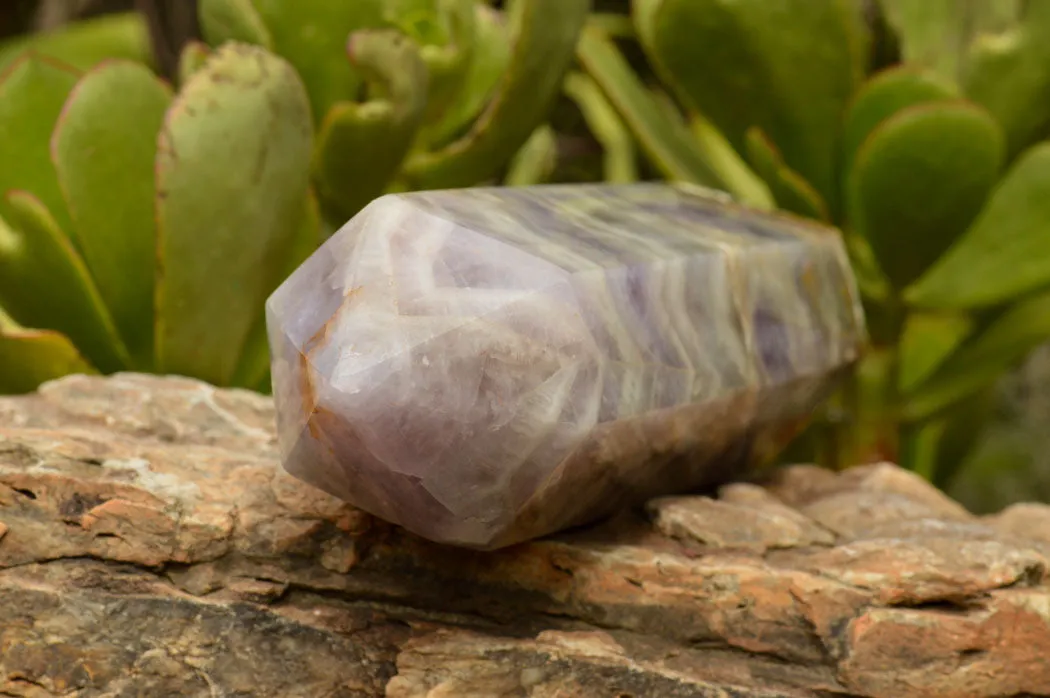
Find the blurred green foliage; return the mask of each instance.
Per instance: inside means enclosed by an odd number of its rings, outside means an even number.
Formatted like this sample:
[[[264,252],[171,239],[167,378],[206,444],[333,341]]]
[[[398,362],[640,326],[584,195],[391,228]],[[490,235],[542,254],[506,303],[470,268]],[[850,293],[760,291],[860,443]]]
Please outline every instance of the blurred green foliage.
[[[846,238],[868,313],[873,346],[854,378],[792,455],[817,457],[833,466],[885,458],[897,461],[948,487],[968,464],[994,471],[990,458],[968,460],[993,409],[993,388],[1003,375],[1050,338],[1050,46],[1050,3],[1009,0],[780,0],[633,0],[619,23],[607,17],[588,26],[577,47],[580,63],[635,138],[620,151],[637,146],[665,176],[722,188],[754,206],[772,206],[836,225]],[[683,138],[683,124],[694,124],[694,138]],[[968,473],[971,482],[988,474]]]
[[[135,370],[182,373],[221,384],[267,389],[267,351],[262,316],[263,299],[318,243],[375,197],[386,192],[497,183],[521,185],[550,181],[672,179],[722,189],[750,205],[831,223],[844,235],[864,299],[873,345],[853,378],[793,454],[838,466],[882,458],[898,461],[946,487],[988,479],[994,460],[979,437],[993,411],[995,383],[1050,335],[1050,3],[1019,0],[507,0],[198,0],[200,40],[185,44],[173,83],[157,78],[145,25],[136,13],[107,16],[0,43],[0,391],[22,391],[67,372]]]
[[[0,43],[0,70],[4,69],[27,50],[61,61],[69,66],[84,70],[89,69],[102,60],[120,58],[145,63],[151,63],[149,32],[139,15],[134,13],[120,13],[85,19],[45,33],[19,35]]]
[[[268,390],[268,356],[263,315],[264,298],[328,235],[373,198],[387,191],[464,186],[500,179],[529,140],[555,101],[589,9],[589,0],[517,0],[500,9],[472,0],[199,0],[200,39],[184,45],[173,85],[156,75],[146,21],[136,13],[108,15],[4,41],[0,51],[0,392],[20,392],[70,372],[150,371],[194,376],[216,384]]]

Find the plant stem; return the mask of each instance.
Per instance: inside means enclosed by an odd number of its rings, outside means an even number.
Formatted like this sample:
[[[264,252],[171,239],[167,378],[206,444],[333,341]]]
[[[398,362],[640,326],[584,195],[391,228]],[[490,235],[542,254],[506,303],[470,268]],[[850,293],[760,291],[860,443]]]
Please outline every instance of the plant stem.
[[[886,458],[904,467],[908,467],[903,461],[902,446],[909,441],[904,433],[905,428],[899,417],[901,401],[902,338],[907,317],[907,312],[898,295],[894,292],[888,301],[889,309],[891,341],[887,348],[887,363],[882,395],[879,405],[883,412],[879,417],[882,424],[885,438]]]

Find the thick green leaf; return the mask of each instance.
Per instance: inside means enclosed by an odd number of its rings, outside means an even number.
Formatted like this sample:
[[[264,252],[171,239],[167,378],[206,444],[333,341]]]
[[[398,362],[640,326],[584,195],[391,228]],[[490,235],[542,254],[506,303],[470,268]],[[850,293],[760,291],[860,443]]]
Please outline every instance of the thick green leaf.
[[[895,420],[895,392],[891,389],[895,366],[894,348],[890,347],[873,347],[865,352],[858,364],[852,377],[852,400],[846,403],[848,426],[841,446],[843,454],[838,460],[840,467],[848,467],[858,463],[886,460],[898,461],[899,455],[899,426]]]
[[[986,431],[972,454],[963,463],[944,488],[947,494],[977,515],[998,513],[1006,507],[1019,501],[1036,502],[1050,502],[1050,479],[1043,450],[1044,439],[1029,428],[1003,424],[993,424]]]
[[[608,182],[630,182],[638,180],[636,147],[634,139],[623,121],[597,85],[590,77],[581,73],[573,72],[567,75],[563,86],[564,92],[577,106],[591,132],[601,145],[603,150],[603,179]]]
[[[911,305],[928,308],[959,309],[986,307],[1003,303],[1050,284],[1050,195],[1050,142],[1033,147],[1019,158],[998,184],[977,219],[961,239],[915,284],[906,291],[905,298]]]
[[[362,85],[362,78],[357,71],[345,58],[347,40],[351,33],[363,29],[383,26],[383,0],[255,0],[251,0],[272,40],[272,50],[290,62],[295,68],[306,87],[309,96],[315,123],[319,124],[332,106],[338,102],[355,100]]]
[[[202,37],[213,46],[218,46],[227,41],[233,41],[254,44],[272,50],[275,44],[269,30],[250,0],[198,0],[198,15]]]
[[[973,330],[974,323],[970,317],[964,314],[950,313],[911,313],[905,322],[900,345],[900,364],[898,380],[899,391],[907,394],[928,377],[954,352]]]
[[[475,16],[473,24],[474,35],[471,41],[472,49],[469,62],[461,89],[455,100],[444,113],[443,117],[427,131],[429,143],[438,146],[444,145],[457,136],[478,116],[495,91],[500,78],[507,68],[511,54],[511,38],[503,13],[480,3],[473,3]]]
[[[643,47],[662,78],[686,104],[704,114],[720,129],[739,152],[745,152],[745,134],[750,127],[759,127],[775,143],[788,167],[810,182],[835,213],[838,207],[838,138],[846,105],[863,78],[867,41],[858,1],[848,0],[633,0],[634,19]]]
[[[582,32],[577,49],[579,61],[598,85],[632,131],[645,152],[660,171],[671,180],[689,182],[721,189],[727,186],[719,177],[705,155],[698,147],[686,125],[669,117],[651,95],[612,41],[592,28],[588,28]]]
[[[474,48],[476,14],[474,10],[476,0],[386,0],[383,7],[385,20],[416,43],[428,76],[427,91],[423,122],[434,125],[448,112],[467,79]],[[423,142],[432,142],[428,132]]]
[[[0,78],[0,196],[8,191],[16,189],[30,192],[38,198],[57,220],[61,230],[70,230],[70,222],[51,159],[49,145],[51,134],[66,99],[77,79],[79,72],[50,60],[29,54],[15,62]],[[0,199],[0,216],[6,215],[4,204]]]
[[[934,71],[944,78],[961,84],[965,95],[988,110],[1000,124],[1006,135],[1008,156],[1012,158],[1047,134],[1050,123],[1050,2],[1017,0],[881,0],[888,23],[900,37],[902,57],[907,64]]]
[[[307,87],[315,120],[319,124],[336,104],[356,101],[364,76],[343,58],[348,37],[361,30],[395,29],[417,45],[429,75],[427,109],[427,119],[436,119],[446,113],[467,80],[473,52],[476,14],[473,0],[307,0],[291,3],[286,0],[249,0],[271,41],[270,48],[293,64]]]
[[[979,107],[963,102],[920,104],[901,110],[875,128],[859,149],[847,182],[849,224],[869,241],[883,272],[900,289],[915,280],[949,248],[976,216],[999,175],[1003,159],[1003,139],[997,123]]]
[[[13,320],[21,325],[56,331],[67,335],[93,364],[107,373],[125,368],[129,365],[127,354],[98,292],[82,260],[56,222],[38,198],[26,192],[12,191],[5,196],[6,221],[0,220],[0,302]]]
[[[947,419],[939,419],[924,424],[914,429],[902,429],[902,440],[898,462],[902,467],[915,473],[928,481],[932,481],[936,470],[937,452],[947,425]]]
[[[183,47],[179,57],[177,72],[177,81],[179,86],[184,85],[190,78],[195,73],[204,66],[211,53],[211,49],[207,44],[197,41],[188,41]]]
[[[510,162],[507,173],[502,184],[508,186],[527,186],[545,183],[554,170],[557,163],[557,146],[555,133],[549,126],[543,125],[536,130]]]
[[[157,137],[172,97],[170,90],[143,65],[122,61],[103,62],[80,80],[67,101],[51,141],[52,158],[73,219],[72,235],[131,355],[134,368],[146,371],[153,366],[153,298],[156,240],[154,171]]]
[[[435,47],[446,45],[455,31],[446,12],[457,12],[463,4],[461,0],[384,0],[382,7],[382,18],[384,23],[404,34],[420,46],[427,45]]]
[[[426,189],[472,185],[492,177],[507,163],[546,116],[559,91],[562,79],[572,60],[577,39],[590,7],[590,0],[514,0],[511,6],[514,27],[511,59],[492,100],[467,135],[436,152],[417,154],[406,163],[405,179],[414,188]]]
[[[827,222],[831,220],[827,205],[818,192],[799,174],[788,167],[776,147],[760,129],[755,127],[748,130],[746,137],[746,150],[749,164],[768,187],[779,208],[803,216]]]
[[[1031,351],[1050,339],[1050,293],[1041,293],[1010,307],[971,340],[967,342],[947,359],[935,373],[907,396],[902,418],[911,421],[927,419],[992,383]]]
[[[649,87],[649,91],[668,119],[675,122],[675,129],[686,127],[693,138],[696,148],[701,152],[718,179],[723,182],[725,191],[730,192],[737,201],[761,210],[772,210],[776,208],[776,204],[766,184],[750,167],[742,154],[736,152],[725,137],[708,119],[694,110],[685,115],[676,101],[660,87],[655,85]]]
[[[40,384],[69,374],[80,373],[92,374],[97,372],[80,354],[70,340],[58,332],[25,328],[17,324],[0,309],[0,394],[19,394],[34,391]]]
[[[950,485],[956,474],[981,440],[990,421],[995,405],[995,386],[989,386],[955,404],[932,420],[914,425],[906,425],[903,430],[905,442],[902,446],[901,465],[913,471],[942,489]]]
[[[1006,135],[1008,153],[1011,158],[1045,135],[1050,124],[1050,3],[1019,0],[880,0],[889,24],[900,37],[902,56],[908,64],[933,70],[943,77],[960,83],[966,96],[985,107],[1001,125]]]
[[[992,427],[987,430],[974,452],[966,461],[945,490],[946,494],[976,515],[995,514],[1018,502],[1050,502],[1050,479],[1045,458],[1040,451],[1040,438],[1029,430]]]
[[[1007,137],[1008,151],[1011,158],[1046,136],[1050,127],[1050,2],[1037,1],[1024,3],[1023,15],[1018,11],[1018,21],[976,34],[972,42],[969,59],[961,77],[961,82],[968,97],[986,108],[999,121]],[[1014,6],[1015,12],[1020,6],[1020,0],[983,2],[989,8]]]
[[[714,170],[726,185],[726,189],[740,202],[761,210],[772,210],[777,206],[768,186],[747,163],[742,154],[735,151],[723,134],[704,116],[694,111],[689,115],[689,127],[698,146],[703,151]]]
[[[950,100],[958,97],[957,90],[950,84],[936,77],[931,73],[922,71],[910,66],[899,66],[884,70],[868,80],[855,96],[847,114],[843,130],[843,172],[849,172],[854,158],[862,143],[879,124],[904,108],[923,103]]]
[[[631,17],[617,12],[609,12],[595,11],[588,16],[587,26],[618,40],[623,39],[632,40],[636,38],[636,31]]]
[[[427,72],[415,44],[403,34],[392,30],[368,30],[355,33],[350,39],[350,58],[371,81],[376,98],[364,103],[341,102],[330,109],[321,127],[315,158],[315,178],[326,214],[341,224],[357,213],[366,204],[382,192],[398,171],[414,139],[426,106]]]
[[[843,237],[858,284],[859,289],[865,299],[873,301],[887,307],[892,296],[892,289],[888,281],[880,268],[868,241],[854,231],[848,230],[843,231]]]
[[[953,406],[943,417],[943,429],[936,447],[931,479],[935,485],[943,489],[949,486],[962,466],[973,453],[986,431],[996,406],[996,399],[995,385],[990,385]]]
[[[156,359],[158,371],[195,376],[216,384],[228,384],[237,368],[248,334],[270,292],[279,282],[295,240],[308,187],[312,134],[307,95],[292,66],[258,47],[228,43],[216,51],[203,68],[192,76],[168,111],[158,146],[157,179],[158,271],[156,294]]]
[[[965,65],[970,42],[980,35],[1000,31],[1009,26],[1016,18],[1021,4],[1016,0],[878,0],[886,20],[898,37],[902,56],[905,63],[933,71],[945,79],[956,81]]]
[[[264,308],[259,314],[247,338],[243,355],[230,385],[256,390],[269,382],[270,357],[265,312]],[[287,258],[280,276],[279,283],[292,274],[310,255],[314,253],[323,241],[319,207],[316,197],[311,192],[306,199],[293,248]]]
[[[27,50],[56,60],[75,68],[85,70],[107,59],[125,59],[151,65],[153,60],[148,29],[141,13],[130,12],[106,15],[89,19],[79,20],[45,33],[33,33],[0,43],[0,72]]]

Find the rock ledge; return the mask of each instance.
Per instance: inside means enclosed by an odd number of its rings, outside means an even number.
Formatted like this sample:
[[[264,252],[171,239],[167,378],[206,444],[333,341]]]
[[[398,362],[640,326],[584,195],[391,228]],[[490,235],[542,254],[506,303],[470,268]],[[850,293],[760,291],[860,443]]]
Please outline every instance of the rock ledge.
[[[975,517],[918,478],[887,463],[838,475],[805,465],[788,468],[764,485],[732,484],[714,496],[669,497],[595,527],[486,555],[429,545],[285,476],[277,464],[270,400],[247,392],[219,390],[191,380],[124,374],[108,378],[71,377],[49,384],[34,395],[0,399],[0,696],[472,696],[595,697],[760,696],[970,697],[1050,695],[1050,505],[1020,504],[992,517]]]

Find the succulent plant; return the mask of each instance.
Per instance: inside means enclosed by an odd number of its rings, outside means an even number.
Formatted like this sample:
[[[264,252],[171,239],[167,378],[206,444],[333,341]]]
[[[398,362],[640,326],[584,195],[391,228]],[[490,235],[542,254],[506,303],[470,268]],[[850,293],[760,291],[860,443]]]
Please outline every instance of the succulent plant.
[[[312,175],[325,215],[334,224],[341,224],[383,191],[468,186],[495,179],[543,121],[559,91],[562,78],[573,57],[576,40],[590,7],[590,0],[511,0],[501,12],[478,0],[200,0],[200,21],[205,40],[213,46],[232,39],[258,44],[286,58],[299,72],[307,88],[317,135]]]
[[[307,94],[294,69],[285,61],[257,47],[231,43],[212,54],[175,92],[139,62],[108,60],[85,72],[30,53],[16,60],[0,78],[0,236],[0,355],[0,390],[31,390],[38,381],[71,371],[152,371],[197,376],[218,384],[257,386],[266,376],[261,326],[263,301],[294,263],[320,241],[320,228],[309,191],[312,132]]]
[[[57,60],[84,71],[105,59],[121,58],[146,64],[152,63],[149,32],[145,21],[139,13],[125,12],[83,19],[45,32],[21,34],[0,41],[0,71],[28,50]]]
[[[651,74],[638,73],[607,20],[589,25],[578,45],[579,65],[614,111],[612,118],[634,138],[606,143],[607,159],[641,153],[665,176],[718,187],[757,207],[772,206],[839,226],[848,243],[862,289],[872,334],[872,348],[853,381],[831,407],[817,441],[830,463],[895,458],[942,484],[947,482],[972,446],[989,411],[991,387],[1011,367],[1050,337],[1050,141],[1050,3],[1007,0],[880,0],[875,23],[857,0],[633,0],[628,26],[616,25],[646,57]],[[879,61],[887,37],[899,47],[899,60]]]
[[[268,356],[262,312],[264,300],[276,285],[330,233],[376,196],[391,190],[455,187],[496,180],[523,158],[522,146],[540,134],[588,12],[589,0],[512,0],[502,12],[476,0],[200,0],[199,11],[204,42],[189,42],[182,51],[175,91],[150,70],[148,51],[135,52],[146,30],[136,15],[122,15],[64,28],[56,34],[17,40],[0,53],[9,64],[0,78],[0,392],[29,391],[45,380],[73,372],[153,371],[194,376],[216,384],[268,390]]]

